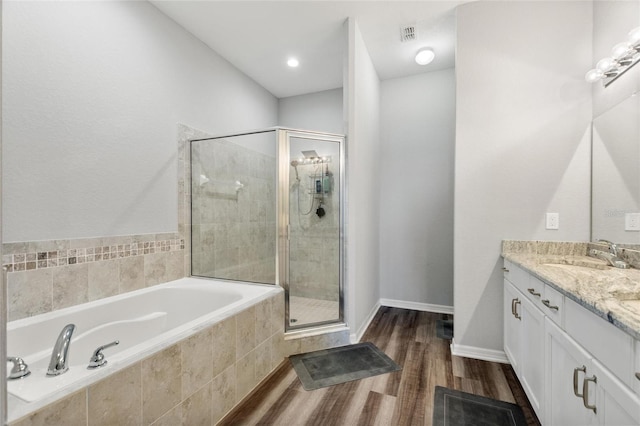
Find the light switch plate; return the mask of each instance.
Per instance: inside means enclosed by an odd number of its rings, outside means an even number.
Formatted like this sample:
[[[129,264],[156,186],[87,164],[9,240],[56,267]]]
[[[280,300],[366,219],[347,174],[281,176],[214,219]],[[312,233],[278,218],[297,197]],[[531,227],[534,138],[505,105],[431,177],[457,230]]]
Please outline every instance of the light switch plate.
[[[551,230],[558,230],[559,228],[559,213],[546,213],[546,229]]]
[[[626,213],[625,216],[625,230],[628,231],[640,231],[640,213]]]

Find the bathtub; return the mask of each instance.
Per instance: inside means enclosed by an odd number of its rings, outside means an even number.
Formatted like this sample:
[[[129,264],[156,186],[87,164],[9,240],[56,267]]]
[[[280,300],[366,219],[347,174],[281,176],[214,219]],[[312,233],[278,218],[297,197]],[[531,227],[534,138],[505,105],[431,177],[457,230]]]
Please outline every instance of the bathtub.
[[[164,284],[8,323],[7,330],[8,355],[24,358],[32,373],[28,377],[16,380],[8,380],[8,391],[10,395],[29,405],[39,406],[87,386],[138,361],[282,291],[278,286],[256,285],[188,277]],[[58,376],[45,376],[54,344],[62,328],[71,323],[76,325],[69,351],[69,371]],[[108,362],[105,366],[91,370],[87,369],[92,353],[99,347],[116,340],[120,343],[103,351]]]

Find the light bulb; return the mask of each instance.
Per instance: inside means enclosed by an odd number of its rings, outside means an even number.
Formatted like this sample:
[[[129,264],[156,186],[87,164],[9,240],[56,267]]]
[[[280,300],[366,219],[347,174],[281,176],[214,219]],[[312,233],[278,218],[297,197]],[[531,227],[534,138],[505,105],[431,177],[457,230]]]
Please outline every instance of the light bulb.
[[[432,62],[435,57],[435,54],[432,49],[428,48],[426,48],[418,51],[415,57],[415,61],[420,65],[426,65]]]
[[[612,51],[612,55],[613,59],[619,60],[627,56],[630,52],[631,48],[631,44],[628,42],[622,42],[613,46]]]
[[[287,65],[290,67],[294,68],[299,66],[299,62],[298,60],[294,58],[290,58],[289,60],[288,58]]]
[[[639,27],[632,29],[628,34],[628,39],[631,44],[634,45],[639,42],[640,42],[640,27]]]
[[[588,82],[593,83],[599,80],[603,77],[604,73],[601,70],[597,69],[593,69],[589,71],[588,71],[585,76],[585,80]]]
[[[608,71],[616,65],[616,62],[611,58],[603,58],[596,64],[596,68],[601,71],[604,72]]]

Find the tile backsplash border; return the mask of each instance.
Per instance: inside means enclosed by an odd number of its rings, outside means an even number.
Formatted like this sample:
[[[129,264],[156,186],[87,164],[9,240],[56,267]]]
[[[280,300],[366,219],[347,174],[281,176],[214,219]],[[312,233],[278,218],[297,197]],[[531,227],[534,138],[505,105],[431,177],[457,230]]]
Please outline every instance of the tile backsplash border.
[[[177,234],[150,234],[142,235],[71,240],[39,241],[3,244],[3,252],[2,263],[8,273],[30,270],[49,268],[112,259],[185,249],[185,240]]]

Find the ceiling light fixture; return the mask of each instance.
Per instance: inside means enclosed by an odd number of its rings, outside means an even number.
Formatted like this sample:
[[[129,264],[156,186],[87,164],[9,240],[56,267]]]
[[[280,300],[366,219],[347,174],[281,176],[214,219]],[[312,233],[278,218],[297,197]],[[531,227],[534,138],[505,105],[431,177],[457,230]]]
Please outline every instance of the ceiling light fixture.
[[[294,58],[291,58],[287,60],[287,65],[290,67],[294,68],[299,66],[299,62],[298,60]]]
[[[426,65],[432,62],[435,57],[435,55],[434,51],[430,48],[423,48],[418,51],[415,57],[415,60],[417,64],[422,65]]]
[[[613,46],[610,57],[603,58],[597,63],[595,68],[587,72],[585,76],[586,81],[592,83],[602,80],[605,88],[640,61],[640,26],[629,32],[627,41],[619,43]]]

